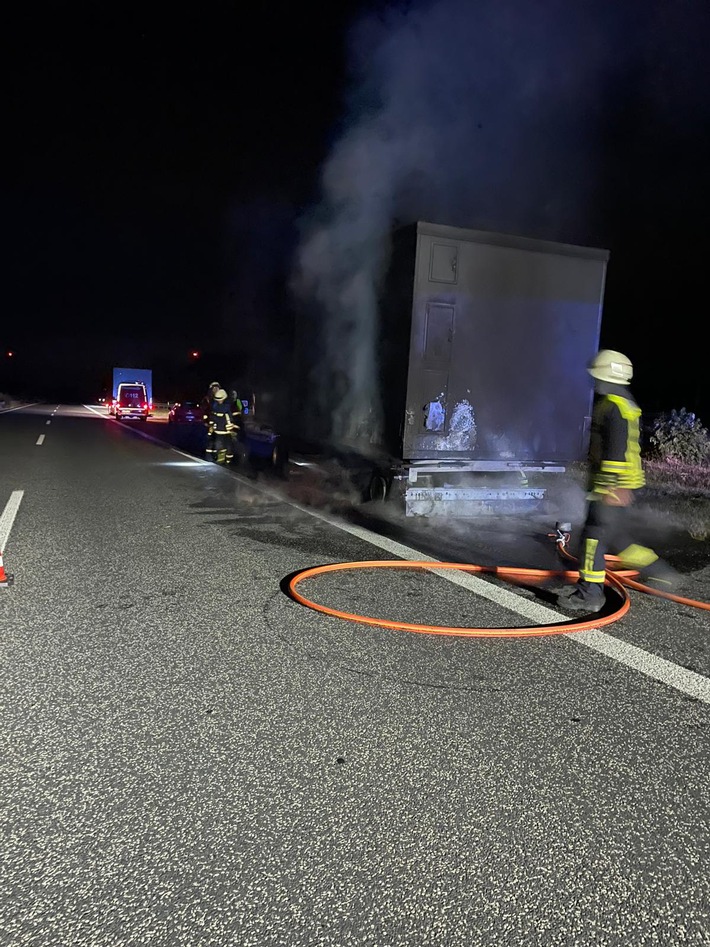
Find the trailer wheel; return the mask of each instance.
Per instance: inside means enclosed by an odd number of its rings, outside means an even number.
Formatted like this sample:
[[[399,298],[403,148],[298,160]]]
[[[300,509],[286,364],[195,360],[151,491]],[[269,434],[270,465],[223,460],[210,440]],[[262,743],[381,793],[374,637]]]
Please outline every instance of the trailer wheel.
[[[371,478],[368,487],[366,499],[371,502],[383,502],[387,499],[388,491],[388,483],[385,477],[378,473],[374,473]]]
[[[284,476],[288,465],[288,450],[278,440],[274,445],[271,456],[271,461],[272,467],[275,473],[280,476]]]

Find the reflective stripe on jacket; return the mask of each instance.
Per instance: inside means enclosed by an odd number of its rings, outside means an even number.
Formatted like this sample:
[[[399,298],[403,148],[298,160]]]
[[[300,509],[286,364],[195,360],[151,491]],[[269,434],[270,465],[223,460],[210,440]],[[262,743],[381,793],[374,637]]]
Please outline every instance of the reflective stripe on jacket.
[[[229,433],[232,426],[232,420],[229,410],[218,408],[213,408],[209,415],[209,426],[214,434],[225,434]]]

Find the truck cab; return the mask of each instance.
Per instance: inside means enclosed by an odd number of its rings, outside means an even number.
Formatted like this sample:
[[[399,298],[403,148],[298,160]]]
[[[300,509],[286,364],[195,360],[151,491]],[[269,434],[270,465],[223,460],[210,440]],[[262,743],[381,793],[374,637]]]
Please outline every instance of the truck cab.
[[[152,409],[144,383],[119,383],[116,399],[111,406],[111,412],[117,420],[126,419],[137,419],[147,421]]]

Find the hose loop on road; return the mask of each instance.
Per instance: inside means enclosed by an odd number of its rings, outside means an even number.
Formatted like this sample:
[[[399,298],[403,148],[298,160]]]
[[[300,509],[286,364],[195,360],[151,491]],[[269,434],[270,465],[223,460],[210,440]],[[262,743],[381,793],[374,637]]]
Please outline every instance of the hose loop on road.
[[[481,565],[444,562],[397,560],[367,560],[323,565],[299,571],[289,580],[288,591],[292,598],[308,608],[333,617],[401,631],[448,636],[487,638],[500,637],[533,637],[575,633],[607,626],[619,620],[628,612],[631,603],[626,589],[630,588],[688,606],[710,611],[709,604],[652,588],[637,581],[638,571],[619,568],[607,569],[605,584],[615,592],[620,601],[619,605],[614,611],[603,616],[593,615],[583,620],[566,621],[542,626],[498,627],[480,628],[422,624],[374,617],[333,608],[314,601],[296,590],[301,582],[327,573],[367,569],[432,570],[456,570],[471,573],[491,574],[508,581],[528,580],[537,582],[550,578],[562,578],[569,582],[577,581],[579,574],[576,570],[561,571],[510,567],[486,567]],[[572,562],[578,562],[567,548],[569,535],[559,533],[549,535],[555,539],[558,551],[562,557]],[[607,556],[608,563],[620,563],[617,557]]]
[[[313,567],[300,571],[289,580],[288,593],[301,604],[314,610],[333,617],[386,628],[410,632],[448,636],[486,638],[547,636],[579,632],[612,624],[625,615],[631,605],[628,594],[618,577],[608,573],[606,583],[616,593],[620,600],[619,608],[609,614],[582,620],[567,621],[543,626],[499,627],[479,628],[421,624],[373,617],[332,608],[313,601],[297,591],[297,586],[305,580],[329,573],[360,569],[439,570],[456,570],[471,573],[491,574],[506,580],[536,580],[559,577],[575,582],[579,574],[575,571],[560,571],[525,568],[491,567],[463,563],[398,560],[367,560],[363,561],[335,563]]]

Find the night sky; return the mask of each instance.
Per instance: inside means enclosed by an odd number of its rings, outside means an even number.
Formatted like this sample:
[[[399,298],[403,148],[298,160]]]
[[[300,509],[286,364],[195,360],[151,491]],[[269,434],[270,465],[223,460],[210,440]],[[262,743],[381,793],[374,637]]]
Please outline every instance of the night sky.
[[[151,365],[156,397],[175,398],[200,390],[227,365],[255,380],[283,369],[291,344],[294,275],[304,264],[303,247],[319,225],[359,242],[393,223],[418,218],[607,248],[611,253],[601,344],[626,351],[636,365],[635,391],[647,411],[687,406],[710,424],[705,284],[710,254],[710,4],[696,0],[621,0],[572,4],[554,0],[439,0],[425,4],[337,3],[264,4],[204,3],[186,12],[163,4],[28,4],[5,21],[4,140],[11,167],[2,184],[2,217],[5,229],[0,388],[39,397],[94,400],[109,382],[112,365]]]

